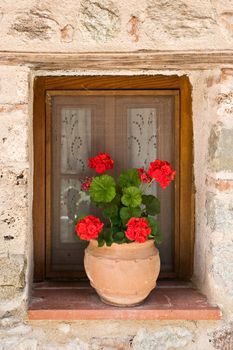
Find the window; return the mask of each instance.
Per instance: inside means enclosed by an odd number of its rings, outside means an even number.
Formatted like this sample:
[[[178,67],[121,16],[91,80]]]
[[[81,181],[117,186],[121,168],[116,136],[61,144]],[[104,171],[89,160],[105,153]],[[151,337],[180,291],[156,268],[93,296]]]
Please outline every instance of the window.
[[[161,214],[159,218],[165,242],[159,247],[162,261],[161,277],[175,277],[186,279],[191,278],[193,255],[193,200],[192,177],[192,135],[190,86],[187,77],[138,76],[134,77],[37,77],[34,86],[35,93],[34,104],[34,203],[33,207],[34,223],[34,243],[35,281],[53,278],[79,278],[85,276],[83,269],[83,252],[86,244],[74,241],[72,220],[75,204],[79,203],[78,210],[86,213],[89,209],[89,203],[79,196],[80,180],[88,171],[86,167],[86,159],[101,151],[109,152],[116,162],[115,174],[128,167],[148,166],[150,161],[156,158],[165,159],[171,162],[177,171],[176,181],[171,187],[162,192],[157,186],[154,190],[161,199]]]

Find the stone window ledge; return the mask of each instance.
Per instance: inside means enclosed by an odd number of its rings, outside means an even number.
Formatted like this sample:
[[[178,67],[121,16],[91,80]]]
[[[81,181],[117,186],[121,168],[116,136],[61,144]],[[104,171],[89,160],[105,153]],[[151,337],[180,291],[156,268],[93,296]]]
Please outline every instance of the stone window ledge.
[[[210,305],[205,296],[201,294],[198,290],[186,283],[169,281],[170,282],[160,282],[157,288],[153,291],[142,305],[134,307],[120,308],[106,305],[101,302],[93,289],[88,283],[82,282],[46,282],[34,284],[32,293],[32,297],[28,312],[28,318],[31,320],[104,320],[108,319],[135,320],[217,320],[221,319],[221,312],[218,307]]]

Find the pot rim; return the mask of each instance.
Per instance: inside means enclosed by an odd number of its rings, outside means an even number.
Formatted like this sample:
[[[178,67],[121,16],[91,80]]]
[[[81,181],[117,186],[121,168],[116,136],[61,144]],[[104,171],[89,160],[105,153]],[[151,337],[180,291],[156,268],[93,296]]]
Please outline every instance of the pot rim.
[[[139,248],[139,249],[143,247],[148,246],[155,245],[155,243],[153,239],[149,239],[146,241],[142,243],[136,242],[128,243],[124,243],[120,244],[113,242],[111,246],[107,246],[106,243],[103,246],[99,247],[98,246],[98,241],[95,239],[91,239],[89,242],[89,244],[94,246],[97,247],[99,248],[97,249],[106,248],[108,249],[120,247],[122,249],[120,250],[128,248],[127,249],[127,250],[132,249]]]
[[[154,240],[147,240],[146,242],[140,243],[136,242],[119,244],[114,243],[110,246],[105,245],[99,248],[97,240],[90,240],[88,247],[85,250],[85,254],[89,254],[100,257],[107,257],[111,259],[119,258],[120,259],[126,260],[139,257],[143,259],[153,255],[157,253],[158,255],[158,249],[155,247]]]

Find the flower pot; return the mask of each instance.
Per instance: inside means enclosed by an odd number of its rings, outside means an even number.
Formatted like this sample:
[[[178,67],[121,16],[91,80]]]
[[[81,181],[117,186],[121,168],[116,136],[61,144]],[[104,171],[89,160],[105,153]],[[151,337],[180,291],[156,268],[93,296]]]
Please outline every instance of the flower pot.
[[[139,243],[119,244],[113,243],[111,247],[104,246],[98,248],[98,242],[92,239],[85,251],[84,264],[86,272],[92,286],[93,286],[103,302],[117,306],[129,306],[136,305],[142,302],[156,286],[156,282],[160,269],[160,262],[159,253],[154,244],[154,240],[149,240],[144,243]]]

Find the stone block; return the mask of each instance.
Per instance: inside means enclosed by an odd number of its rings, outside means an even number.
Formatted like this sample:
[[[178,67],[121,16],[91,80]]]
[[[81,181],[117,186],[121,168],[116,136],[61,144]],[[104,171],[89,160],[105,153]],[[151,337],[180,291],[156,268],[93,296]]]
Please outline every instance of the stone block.
[[[81,21],[83,29],[83,34],[87,33],[93,40],[98,41],[106,41],[111,39],[115,37],[119,33],[121,21],[120,20],[120,15],[118,7],[116,5],[117,3],[110,0],[95,1],[89,0],[83,0],[81,4],[80,13],[81,11]]]
[[[132,349],[131,345],[132,337],[128,337],[121,336],[117,337],[110,337],[92,338],[90,341],[89,345],[91,350],[96,350],[105,349],[118,350],[122,349],[126,350],[130,350]]]
[[[49,12],[45,10],[40,11],[36,8],[31,8],[31,9],[22,13],[18,14],[15,18],[13,23],[12,23],[8,33],[13,36],[21,35],[22,36],[29,40],[41,40],[50,39],[51,35],[55,33],[56,23]]]
[[[20,350],[37,350],[38,348],[38,342],[36,339],[30,338],[23,338],[18,335],[19,336],[9,337],[1,340],[2,347],[0,349],[3,350],[11,350],[15,349]]]
[[[219,125],[215,125],[211,130],[208,142],[209,164],[210,170],[218,172],[220,171],[233,172],[233,155],[232,151],[233,139],[233,129],[227,129]]]
[[[219,244],[212,248],[212,265],[210,273],[213,275],[214,280],[219,287],[226,291],[227,295],[233,297],[233,245],[232,241],[230,242],[224,242]]]
[[[215,17],[214,10],[209,1],[194,1],[177,0],[176,2],[164,0],[159,1],[155,0],[149,0],[148,3],[147,14],[151,21],[151,24],[154,25],[154,30],[147,34],[153,36],[156,32],[160,31],[163,36],[176,38],[185,37],[192,39],[196,37],[200,38],[201,36],[208,35],[215,32],[217,25]]]
[[[1,155],[0,164],[6,164],[18,162],[28,162],[28,116],[26,112],[25,108],[20,108],[16,104],[10,111],[0,110],[0,121],[1,125],[0,132],[0,153]]]
[[[210,192],[206,192],[206,210],[207,224],[213,232],[214,231],[224,233],[229,240],[233,238],[232,228],[233,222],[233,199],[231,194],[221,194],[217,195],[217,194]]]
[[[218,115],[221,117],[227,117],[225,116],[232,117],[233,115],[233,92],[231,91],[227,91],[229,92],[219,93],[216,99],[218,106]]]
[[[232,323],[230,324],[218,329],[212,333],[211,342],[213,345],[215,349],[222,350],[229,350],[233,349],[233,325]]]
[[[20,289],[24,288],[25,284],[25,274],[26,264],[25,257],[22,255],[13,255],[9,257],[0,257],[0,268],[1,272],[0,277],[0,286],[3,287],[12,287],[16,289]]]
[[[187,328],[183,327],[171,326],[166,326],[153,332],[149,332],[144,329],[139,330],[133,340],[132,344],[133,350],[140,350],[144,349],[149,350],[161,350],[180,349],[186,346],[192,342],[193,336],[191,332]]]
[[[28,179],[28,170],[21,167],[15,169],[13,168],[8,168],[0,165],[0,194],[1,192],[0,201],[0,252],[11,252],[11,254],[23,254],[25,250],[25,242],[27,235],[28,224],[29,220],[28,203],[28,187],[27,183]]]
[[[28,102],[28,96],[29,74],[29,70],[27,67],[11,66],[0,66],[0,104],[22,104]]]

